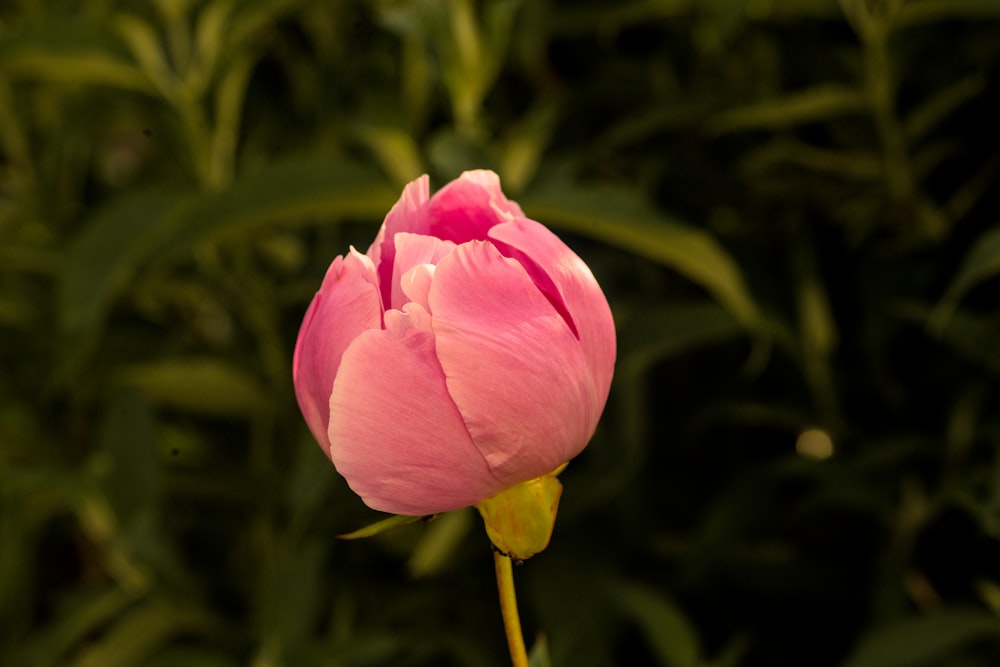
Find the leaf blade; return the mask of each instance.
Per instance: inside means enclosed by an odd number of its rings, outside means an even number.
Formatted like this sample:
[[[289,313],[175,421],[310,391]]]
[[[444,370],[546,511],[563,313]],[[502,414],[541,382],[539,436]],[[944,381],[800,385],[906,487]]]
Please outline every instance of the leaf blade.
[[[746,285],[740,268],[732,256],[707,232],[697,227],[668,218],[655,211],[633,194],[609,188],[585,188],[581,186],[565,186],[534,193],[522,198],[522,206],[528,213],[541,222],[592,238],[673,268],[714,295],[746,328],[757,329],[761,324],[761,315]]]
[[[708,121],[708,129],[714,133],[721,134],[735,131],[783,129],[807,123],[828,120],[865,111],[869,103],[863,91],[839,84],[821,84],[816,86],[722,112]]]
[[[353,531],[336,536],[340,539],[347,540],[352,540],[366,538],[375,536],[396,528],[412,524],[421,521],[428,521],[432,519],[434,515],[426,517],[398,515],[394,515],[387,518]]]
[[[929,319],[929,326],[935,331],[940,333],[951,317],[963,296],[974,286],[1000,273],[1000,225],[988,230],[978,237],[965,257],[945,293],[934,309]]]
[[[866,637],[846,662],[843,667],[915,667],[919,665],[939,664],[938,660],[954,654],[957,649],[979,638],[997,634],[998,628],[996,619],[984,613],[969,609],[950,608],[940,611],[928,616],[909,618],[875,632]]]
[[[398,196],[377,172],[339,157],[301,156],[286,159],[240,178],[227,189],[209,194],[193,202],[179,217],[177,227],[158,250],[158,255],[165,258],[182,256],[201,243],[238,237],[269,225],[318,217],[340,219],[347,217],[369,218],[379,220],[385,215]]]

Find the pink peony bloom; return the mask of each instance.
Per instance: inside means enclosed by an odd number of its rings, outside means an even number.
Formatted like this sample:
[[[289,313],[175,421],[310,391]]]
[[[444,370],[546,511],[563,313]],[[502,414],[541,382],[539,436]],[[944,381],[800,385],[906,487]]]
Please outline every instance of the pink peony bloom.
[[[504,197],[497,175],[489,171],[468,171],[430,198],[426,175],[408,185],[365,255],[352,250],[334,260],[304,318],[294,355],[294,382],[298,403],[314,436],[351,488],[374,510],[417,516],[469,507],[512,486],[549,473],[579,453],[591,438],[607,398],[615,357],[615,332],[609,306],[593,275],[580,258],[544,226],[525,217],[519,206]]]

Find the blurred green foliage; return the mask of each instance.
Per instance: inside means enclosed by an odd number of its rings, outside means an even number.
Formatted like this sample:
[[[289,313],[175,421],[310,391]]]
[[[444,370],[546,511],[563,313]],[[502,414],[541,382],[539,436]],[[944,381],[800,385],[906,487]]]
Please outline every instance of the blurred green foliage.
[[[486,540],[478,519],[466,511],[355,543],[334,538],[376,519],[350,492],[311,440],[295,406],[288,369],[298,323],[329,262],[353,243],[364,249],[405,182],[426,171],[441,185],[465,168],[492,167],[529,215],[555,228],[591,265],[611,300],[620,331],[619,363],[609,409],[591,446],[562,476],[566,490],[552,546],[516,572],[535,665],[974,667],[1000,664],[1000,205],[1000,148],[1000,2],[993,0],[347,0],[5,0],[0,11],[0,662],[11,667],[504,665],[506,656]]]

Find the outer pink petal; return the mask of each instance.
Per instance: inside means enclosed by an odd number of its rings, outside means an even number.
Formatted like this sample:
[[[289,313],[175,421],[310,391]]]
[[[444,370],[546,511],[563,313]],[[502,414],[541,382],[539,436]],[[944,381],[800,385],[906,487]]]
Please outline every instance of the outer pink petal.
[[[489,242],[472,242],[462,245],[438,263],[429,295],[438,355],[452,395],[474,440],[495,474],[509,485],[548,473],[583,450],[594,430],[602,406],[595,403],[589,368],[580,344],[564,319],[535,285],[519,261],[503,257]]]
[[[391,307],[397,309],[412,299],[406,295],[401,285],[403,275],[416,265],[425,264],[435,264],[443,257],[453,251],[456,246],[453,242],[439,239],[435,237],[404,232],[396,234],[394,238],[395,252],[394,264],[392,276],[391,301]]]
[[[459,178],[451,182],[433,195],[426,208],[429,233],[434,236],[459,243],[475,240],[486,240],[489,229],[503,221],[512,214],[522,215],[519,205],[506,199],[501,189],[499,178],[494,172],[485,170],[465,171]]]
[[[505,488],[490,472],[485,460],[474,445],[459,412],[448,393],[443,372],[434,353],[435,344],[428,313],[420,305],[411,303],[402,311],[386,311],[386,331],[366,331],[346,350],[330,398],[330,420],[329,435],[331,459],[352,488],[373,509],[405,515],[423,515],[467,507]]]
[[[491,170],[469,170],[461,174],[458,180],[478,185],[489,193],[491,201],[495,207],[506,213],[523,217],[523,212],[517,203],[506,198],[501,187],[499,176]]]
[[[574,328],[579,337],[594,382],[595,400],[601,407],[605,404],[610,386],[616,355],[616,333],[610,308],[600,287],[586,264],[552,232],[539,223],[523,217],[519,217],[509,222],[499,225],[490,231],[490,238],[496,241],[503,254],[519,259],[542,290],[548,292],[554,287],[558,294],[549,296],[561,302],[572,320]]]
[[[313,299],[301,325],[293,358],[293,378],[296,396],[301,410],[312,433],[324,451],[328,453],[327,429],[329,414],[329,399],[343,354],[353,340],[364,330],[381,328],[381,304],[373,267],[369,259],[352,249],[346,257],[337,257],[330,266],[319,291]]]

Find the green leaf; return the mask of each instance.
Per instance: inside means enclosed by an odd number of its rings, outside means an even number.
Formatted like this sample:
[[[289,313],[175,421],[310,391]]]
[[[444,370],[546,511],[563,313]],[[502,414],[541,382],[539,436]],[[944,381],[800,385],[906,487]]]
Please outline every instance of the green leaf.
[[[547,638],[543,635],[539,635],[531,648],[528,656],[529,662],[529,667],[552,667],[551,658],[549,654],[548,643]]]
[[[412,657],[413,647],[399,631],[373,631],[367,628],[361,627],[352,631],[350,637],[335,643],[333,647],[325,652],[324,658],[329,664],[347,667],[375,667],[381,665],[412,664],[404,661],[403,656]]]
[[[280,654],[285,650],[300,646],[306,641],[306,635],[317,622],[323,588],[321,571],[323,567],[326,548],[324,544],[309,543],[287,547],[272,566],[259,572],[261,579],[258,587],[255,609],[256,633],[267,650]]]
[[[654,135],[678,128],[688,127],[701,121],[710,111],[704,101],[692,100],[665,105],[657,104],[650,109],[642,110],[631,110],[613,124],[594,142],[603,150],[619,150],[623,147],[649,141]]]
[[[274,26],[282,17],[303,4],[302,0],[236,0],[232,11],[230,33],[227,38],[235,44],[252,38],[256,32]]]
[[[428,142],[428,160],[434,173],[449,174],[458,174],[463,171],[478,168],[499,169],[496,157],[489,146],[479,137],[471,137],[449,130],[442,130],[435,133]]]
[[[995,374],[1000,374],[1000,317],[980,316],[960,311],[953,314],[939,332],[942,341],[973,365],[980,366]]]
[[[744,657],[751,645],[751,640],[748,634],[741,633],[733,637],[726,643],[718,654],[705,665],[705,667],[738,667],[743,664]]]
[[[303,441],[299,446],[291,472],[287,476],[286,501],[289,511],[289,532],[294,533],[299,530],[322,511],[322,507],[327,501],[331,487],[337,477],[334,469],[329,465],[329,461],[309,434],[308,441]]]
[[[790,252],[797,314],[797,335],[803,371],[819,407],[828,415],[835,415],[837,400],[831,364],[831,356],[838,343],[839,336],[838,329],[828,297],[828,290],[817,268],[817,255],[810,242],[801,242]]]
[[[401,186],[417,178],[426,171],[421,160],[419,148],[411,134],[405,129],[389,123],[379,123],[369,121],[356,123],[353,133],[356,139],[364,144],[370,149],[384,171],[392,177]]]
[[[618,489],[633,482],[633,476],[645,460],[645,450],[651,418],[650,412],[656,409],[646,397],[649,370],[658,362],[703,346],[708,346],[744,337],[745,330],[731,313],[716,303],[707,299],[699,302],[679,302],[647,304],[631,312],[626,308],[619,309],[618,337],[620,353],[614,380],[616,388],[612,394],[621,422],[619,429],[620,440],[613,459],[602,469],[601,484],[603,488]],[[590,497],[596,501],[600,495],[591,492]]]
[[[31,505],[30,499],[23,497],[10,487],[9,480],[12,475],[8,472],[6,462],[0,462],[0,545],[0,591],[5,592],[0,598],[0,647],[8,645],[17,638],[23,637],[32,625],[32,611],[37,603],[37,589],[35,582],[39,574],[36,552],[41,539],[39,527],[44,524],[26,508]],[[0,656],[5,654],[0,648]]]
[[[155,444],[155,423],[150,407],[140,394],[130,391],[122,391],[113,395],[106,410],[100,436],[102,454],[106,458],[103,485],[108,500],[123,525],[127,525],[138,515],[150,509],[157,497],[159,476],[159,464]]]
[[[45,29],[9,34],[0,39],[0,71],[11,76],[47,80],[76,85],[87,84],[106,85],[148,93],[153,91],[151,84],[128,55],[120,39],[113,35],[86,28],[81,22],[59,25],[48,24]]]
[[[637,625],[648,645],[662,667],[698,667],[700,654],[699,641],[692,625],[680,609],[664,596],[658,594],[639,584],[623,582],[614,586],[611,591],[612,600],[626,616],[630,617]]]
[[[735,131],[784,129],[807,123],[822,121],[863,112],[867,109],[868,102],[864,92],[858,89],[836,84],[821,84],[811,88],[779,97],[763,100],[747,106],[724,111],[708,121],[709,130],[718,134]]]
[[[588,34],[600,31],[613,34],[629,25],[646,25],[666,19],[682,20],[695,15],[706,6],[698,0],[631,0],[622,2],[588,5],[571,4],[563,8],[553,7],[549,30],[559,34]],[[765,0],[756,2],[720,4],[715,6],[720,13],[733,12],[746,13],[749,18],[760,21],[774,20],[781,21],[804,18],[839,19],[842,15],[838,0]]]
[[[843,667],[914,667],[942,664],[942,660],[953,655],[964,646],[978,639],[1000,636],[1000,625],[992,616],[976,610],[953,608],[940,611],[927,616],[910,618],[869,634],[861,643]]]
[[[840,17],[842,11],[838,0],[769,0],[769,1],[747,6],[748,13],[752,13],[752,19],[778,19],[783,20],[803,18],[836,19]]]
[[[1000,617],[1000,584],[988,579],[984,579],[977,582],[976,589],[979,596],[995,616]]]
[[[741,169],[750,178],[758,177],[761,173],[775,167],[785,166],[798,167],[831,174],[862,182],[878,182],[883,176],[883,165],[879,156],[867,150],[832,150],[818,147],[781,137],[769,142],[764,143],[758,148],[751,150],[741,162]]]
[[[95,636],[108,622],[137,600],[137,592],[110,586],[108,588],[81,594],[72,603],[65,606],[59,615],[23,642],[12,663],[26,667],[46,667],[57,664],[66,664],[61,658],[79,644],[83,644],[87,636]]]
[[[932,329],[940,333],[965,293],[975,285],[1000,273],[1000,226],[991,229],[981,235],[975,242],[967,254],[948,288],[931,315],[929,324]]]
[[[414,578],[430,576],[443,571],[451,563],[455,550],[472,527],[473,512],[469,509],[445,513],[424,530],[407,563],[407,569]]]
[[[224,650],[202,647],[176,647],[164,650],[155,655],[147,657],[142,663],[142,667],[239,667],[240,663],[233,657],[227,654]]]
[[[102,323],[111,301],[131,279],[140,263],[147,257],[157,239],[169,223],[171,214],[175,212],[182,197],[175,193],[160,191],[143,191],[118,197],[85,222],[83,231],[68,251],[67,264],[60,286],[58,308],[58,320],[61,331],[78,341],[93,335]]]
[[[631,365],[641,358],[640,369],[655,361],[682,353],[694,347],[709,345],[741,336],[744,332],[739,323],[730,312],[714,302],[705,300],[692,302],[653,303],[625,314],[617,328],[621,348],[624,352],[622,362],[629,358]]]
[[[127,365],[116,373],[115,378],[118,385],[140,389],[154,402],[173,408],[193,413],[224,417],[249,418],[272,410],[272,402],[258,381],[241,368],[228,362],[213,358],[181,357],[159,361]]]
[[[351,540],[372,537],[396,528],[412,524],[421,521],[430,521],[437,515],[431,515],[427,517],[395,515],[390,517],[374,523],[360,529],[344,534],[338,535],[339,539]]]
[[[825,288],[813,273],[799,276],[799,283],[797,292],[799,311],[800,333],[806,355],[826,358],[837,345],[838,334]]]
[[[969,20],[986,19],[1000,19],[1000,4],[995,0],[911,0],[902,4],[896,17],[896,24],[900,26],[907,26],[924,23],[932,23],[950,19],[965,19]]]
[[[916,141],[922,138],[951,113],[963,104],[976,97],[986,89],[987,81],[984,75],[977,73],[960,79],[951,85],[937,91],[913,110],[906,118],[904,124],[906,135],[910,141]]]
[[[197,632],[208,633],[215,625],[214,621],[198,608],[160,600],[152,599],[130,610],[98,639],[89,644],[79,655],[78,659],[72,663],[72,667],[107,667],[113,665],[131,665],[142,664],[143,659],[155,654],[175,636],[181,633]]]
[[[501,153],[498,160],[498,169],[506,190],[512,193],[520,193],[537,172],[543,155],[550,142],[557,118],[557,107],[553,101],[546,100],[540,102],[531,110],[506,130]]]
[[[4,295],[0,295],[0,327],[9,328],[20,328],[27,329],[35,322],[38,315],[37,309],[33,304],[25,303],[21,298],[11,298]]]
[[[315,219],[338,220],[350,217],[381,220],[399,196],[377,172],[341,158],[308,156],[287,159],[240,178],[227,189],[206,196],[194,202],[179,215],[178,226],[158,251],[159,256],[170,258],[188,253],[198,244],[225,239],[237,238],[268,225]]]
[[[709,291],[747,328],[759,328],[762,321],[757,306],[749,292],[738,264],[712,236],[702,229],[667,218],[654,210],[637,195],[617,189],[602,187],[563,186],[529,194],[522,198],[522,205],[528,215],[544,224],[587,236],[634,253],[670,267]]]

